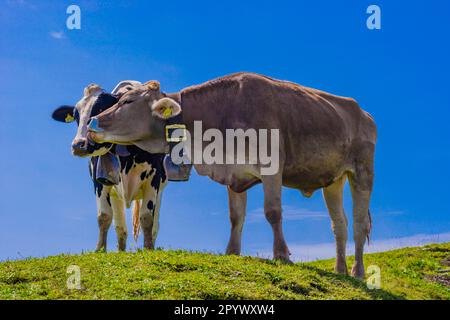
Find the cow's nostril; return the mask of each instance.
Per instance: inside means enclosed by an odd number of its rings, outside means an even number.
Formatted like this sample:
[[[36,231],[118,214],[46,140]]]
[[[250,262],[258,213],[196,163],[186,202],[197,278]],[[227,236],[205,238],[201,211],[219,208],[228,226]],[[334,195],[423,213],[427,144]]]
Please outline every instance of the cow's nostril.
[[[87,139],[78,139],[80,140],[76,140],[72,145],[73,150],[86,150],[87,148]]]

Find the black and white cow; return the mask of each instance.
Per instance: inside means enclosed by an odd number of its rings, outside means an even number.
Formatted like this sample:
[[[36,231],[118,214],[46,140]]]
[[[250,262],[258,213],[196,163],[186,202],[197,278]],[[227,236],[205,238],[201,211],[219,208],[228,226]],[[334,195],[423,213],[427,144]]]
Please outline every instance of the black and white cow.
[[[72,144],[72,152],[75,156],[84,157],[90,157],[89,169],[91,177],[94,183],[98,212],[99,237],[96,249],[97,251],[106,250],[108,230],[113,219],[118,239],[118,248],[122,251],[126,249],[127,229],[125,215],[125,207],[129,208],[134,200],[133,215],[133,233],[136,240],[140,228],[144,235],[144,248],[153,249],[158,232],[159,222],[159,211],[162,192],[168,181],[163,163],[165,154],[152,154],[133,146],[120,146],[108,143],[97,144],[87,141],[87,124],[90,118],[97,115],[115,104],[121,95],[139,85],[138,81],[121,81],[111,93],[106,93],[99,85],[91,84],[84,89],[84,97],[74,106],[62,106],[53,111],[52,118],[58,121],[67,123],[76,121],[78,125],[77,133]],[[110,150],[106,155],[97,157],[106,150]],[[100,177],[101,173],[106,173],[106,177]]]

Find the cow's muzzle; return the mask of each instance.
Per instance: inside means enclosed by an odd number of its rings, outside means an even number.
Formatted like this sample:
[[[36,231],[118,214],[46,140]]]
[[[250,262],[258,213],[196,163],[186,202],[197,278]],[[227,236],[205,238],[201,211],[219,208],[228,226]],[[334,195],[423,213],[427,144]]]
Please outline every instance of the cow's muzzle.
[[[72,145],[72,151],[73,155],[78,156],[85,156],[87,152],[88,144],[88,143],[87,139],[83,138],[82,138],[74,141]]]

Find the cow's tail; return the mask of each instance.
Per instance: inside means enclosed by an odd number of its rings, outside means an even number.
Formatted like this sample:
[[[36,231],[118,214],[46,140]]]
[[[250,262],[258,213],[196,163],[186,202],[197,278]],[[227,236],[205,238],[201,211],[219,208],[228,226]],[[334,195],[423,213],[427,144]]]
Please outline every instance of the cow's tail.
[[[137,240],[139,235],[140,227],[139,219],[140,203],[141,205],[140,200],[136,200],[134,201],[132,218],[133,230],[133,237],[136,242]]]
[[[370,211],[370,208],[368,211],[369,224],[368,228],[367,239],[368,245],[370,245],[370,236],[372,229],[372,219]]]

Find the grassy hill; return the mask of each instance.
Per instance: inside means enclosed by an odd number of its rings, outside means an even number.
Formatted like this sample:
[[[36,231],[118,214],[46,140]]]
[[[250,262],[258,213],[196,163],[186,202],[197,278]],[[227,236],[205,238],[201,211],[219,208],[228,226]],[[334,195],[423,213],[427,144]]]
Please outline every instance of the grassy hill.
[[[408,248],[365,256],[366,267],[375,264],[381,268],[381,290],[369,290],[364,282],[332,272],[333,260],[328,260],[287,265],[272,261],[255,258],[205,254],[182,251],[162,251],[127,253],[89,253],[78,255],[61,255],[44,258],[2,262],[0,266],[0,299],[450,299],[450,243],[420,247]],[[67,268],[71,265],[80,266],[81,276],[81,290],[70,290],[66,288]]]

